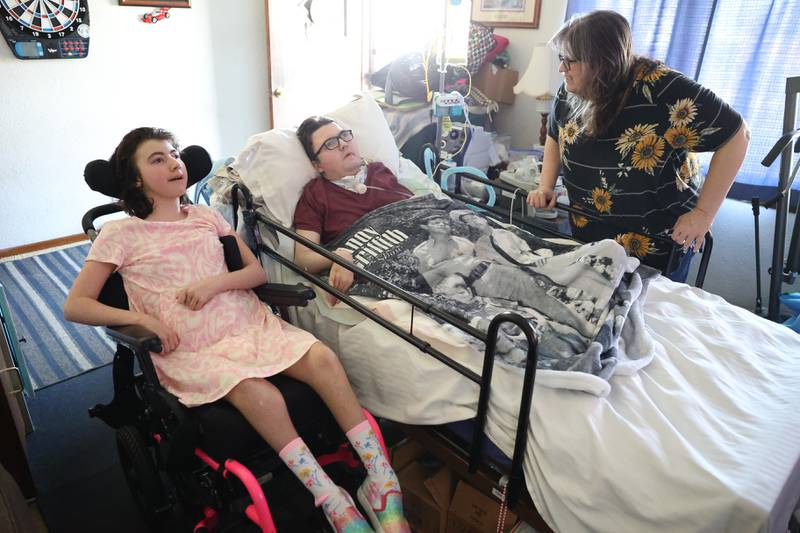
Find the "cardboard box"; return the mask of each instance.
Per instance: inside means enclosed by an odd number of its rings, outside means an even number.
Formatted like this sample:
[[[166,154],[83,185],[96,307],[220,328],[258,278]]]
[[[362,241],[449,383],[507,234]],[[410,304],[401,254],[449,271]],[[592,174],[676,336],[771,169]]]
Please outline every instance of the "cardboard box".
[[[513,88],[516,84],[518,80],[518,71],[511,69],[505,69],[499,68],[491,63],[484,63],[473,78],[473,85],[491,99],[501,103],[512,104],[514,101],[514,96]]]
[[[496,531],[497,527],[500,508],[499,502],[483,494],[465,482],[459,481],[448,512],[447,533],[480,533]],[[512,511],[507,511],[503,531],[508,533],[517,521],[516,515]]]
[[[534,528],[525,522],[520,519],[515,526],[511,529],[510,533],[537,533],[535,528]]]
[[[454,474],[445,466],[441,466],[433,472],[422,463],[415,461],[397,473],[403,493],[404,512],[411,528],[416,533],[445,533],[447,525],[448,511],[455,483]]]
[[[422,455],[425,451],[422,445],[418,442],[409,438],[404,438],[389,449],[389,460],[394,471],[398,472],[404,468]]]

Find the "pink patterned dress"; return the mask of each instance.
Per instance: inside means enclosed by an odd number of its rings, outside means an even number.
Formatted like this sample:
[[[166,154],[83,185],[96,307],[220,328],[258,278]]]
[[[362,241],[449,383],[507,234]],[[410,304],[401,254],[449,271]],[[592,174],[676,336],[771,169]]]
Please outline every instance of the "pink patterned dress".
[[[167,355],[151,354],[161,384],[188,407],[212,402],[224,396],[236,385],[246,378],[271,376],[284,370],[300,359],[317,340],[310,334],[279,319],[249,290],[234,290],[218,294],[196,312],[176,302],[176,291],[192,283],[227,271],[222,246],[218,238],[231,232],[231,228],[219,213],[205,206],[183,206],[187,218],[177,221],[148,221],[135,217],[107,222],[91,247],[87,260],[115,264],[122,277],[131,309],[157,318],[177,332],[180,339],[178,348]]]

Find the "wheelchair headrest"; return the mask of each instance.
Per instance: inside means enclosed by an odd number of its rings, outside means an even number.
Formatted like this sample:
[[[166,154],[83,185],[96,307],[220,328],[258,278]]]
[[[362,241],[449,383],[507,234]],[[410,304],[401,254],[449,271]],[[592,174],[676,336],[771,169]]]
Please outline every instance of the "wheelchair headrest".
[[[84,176],[86,182],[92,190],[114,198],[119,198],[121,194],[120,184],[115,171],[116,166],[115,155],[108,160],[100,159],[89,162],[85,167]],[[195,184],[207,175],[212,170],[212,161],[207,151],[201,146],[194,145],[184,148],[180,153],[187,170],[188,186]]]

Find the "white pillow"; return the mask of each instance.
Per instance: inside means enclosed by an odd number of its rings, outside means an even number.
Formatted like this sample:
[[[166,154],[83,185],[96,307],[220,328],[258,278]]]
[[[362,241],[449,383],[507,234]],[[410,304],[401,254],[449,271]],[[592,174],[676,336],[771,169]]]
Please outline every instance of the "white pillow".
[[[255,196],[261,198],[272,215],[286,227],[292,226],[295,208],[305,186],[317,173],[305,153],[294,129],[275,129],[252,136],[231,166]],[[326,115],[335,120],[344,128],[352,129],[362,157],[368,160],[384,163],[395,175],[399,175],[399,151],[380,107],[369,94],[365,93],[345,106]]]
[[[260,197],[272,216],[285,226],[291,227],[296,205],[306,184],[317,175],[293,129],[274,129],[252,136],[231,166],[255,197]]]

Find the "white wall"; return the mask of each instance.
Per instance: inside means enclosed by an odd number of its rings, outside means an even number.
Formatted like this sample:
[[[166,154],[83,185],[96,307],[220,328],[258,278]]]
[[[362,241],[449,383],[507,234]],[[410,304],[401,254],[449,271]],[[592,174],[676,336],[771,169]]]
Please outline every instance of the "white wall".
[[[90,3],[91,37],[89,57],[76,60],[16,60],[6,44],[0,44],[0,207],[0,249],[81,233],[80,218],[87,209],[110,199],[89,190],[83,180],[83,167],[89,160],[109,156],[124,133],[137,126],[154,125],[172,130],[183,144],[203,144],[215,159],[236,152],[250,135],[268,128],[266,38],[263,0],[194,1],[191,9],[172,9],[170,18],[153,25],[141,23],[137,18],[149,9],[141,7],[120,7],[116,0],[94,0]]]
[[[511,58],[510,67],[518,71],[521,78],[529,67],[536,69],[536,74],[548,79],[542,83],[543,87],[550,87],[549,91],[554,94],[561,81],[561,77],[554,59],[555,52],[551,51],[547,54],[538,54],[549,58],[538,65],[530,65],[532,55],[536,46],[547,42],[556,32],[563,22],[566,10],[567,0],[542,0],[539,25],[538,29],[506,28],[497,28],[494,33],[507,37],[510,41],[507,49]],[[500,104],[500,110],[497,115],[497,131],[511,135],[513,148],[530,148],[538,141],[541,116],[535,109],[535,99],[533,95],[517,94],[512,105]]]
[[[216,117],[220,139],[219,151],[211,155],[216,156],[236,155],[244,146],[248,136],[267,130],[270,124],[268,87],[269,67],[267,59],[266,19],[264,10],[265,0],[197,0],[209,4],[211,55],[215,88],[217,97]]]

